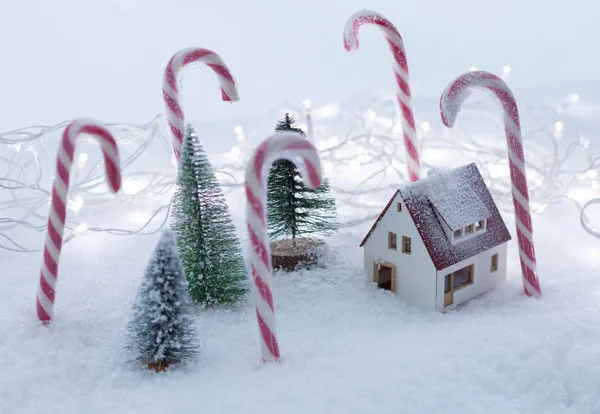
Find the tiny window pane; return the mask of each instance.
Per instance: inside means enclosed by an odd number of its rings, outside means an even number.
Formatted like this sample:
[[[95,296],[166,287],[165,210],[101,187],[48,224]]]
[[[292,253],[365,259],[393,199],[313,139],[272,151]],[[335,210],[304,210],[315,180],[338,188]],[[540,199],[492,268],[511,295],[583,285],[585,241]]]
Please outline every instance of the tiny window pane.
[[[411,247],[412,249],[411,242],[411,238],[406,236],[403,236],[402,241],[403,244],[402,249],[403,253],[410,254],[411,254]]]
[[[388,248],[394,250],[398,249],[397,248],[397,236],[396,234],[392,232],[388,232]]]
[[[473,281],[472,277],[473,273],[473,265],[471,265],[454,272],[453,283],[453,290],[458,288],[469,284]]]
[[[397,211],[400,212],[402,211],[402,205],[399,201],[397,204]]]
[[[472,225],[468,225],[465,229],[465,234],[472,234],[473,232],[474,225],[470,224]]]
[[[484,229],[485,227],[485,220],[480,220],[482,221],[477,222],[475,226],[475,231],[479,231]]]
[[[454,237],[455,239],[458,238],[462,237],[462,229],[457,229],[459,230],[454,231]]]
[[[445,277],[445,288],[444,292],[446,293],[450,292],[451,288],[451,274],[447,274]]]
[[[498,270],[498,254],[496,254],[491,257],[491,272],[494,272]]]

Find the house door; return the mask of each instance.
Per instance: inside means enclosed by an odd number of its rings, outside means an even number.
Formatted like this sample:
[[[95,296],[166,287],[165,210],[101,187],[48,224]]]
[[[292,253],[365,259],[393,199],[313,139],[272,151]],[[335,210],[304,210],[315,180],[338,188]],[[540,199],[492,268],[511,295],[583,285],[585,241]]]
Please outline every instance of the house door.
[[[396,291],[396,266],[392,264],[387,262],[381,263],[374,263],[373,281],[380,288],[391,291],[395,293]]]

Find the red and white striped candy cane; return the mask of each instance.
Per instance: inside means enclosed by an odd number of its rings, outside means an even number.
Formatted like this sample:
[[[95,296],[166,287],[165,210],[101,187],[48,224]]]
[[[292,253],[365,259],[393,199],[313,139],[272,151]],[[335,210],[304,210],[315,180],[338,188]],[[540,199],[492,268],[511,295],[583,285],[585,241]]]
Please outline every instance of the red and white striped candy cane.
[[[245,177],[245,189],[247,201],[246,219],[249,236],[252,246],[250,257],[250,265],[255,287],[254,291],[256,311],[261,339],[261,349],[264,362],[278,361],[280,357],[279,348],[276,333],[273,297],[271,289],[271,272],[272,274],[270,243],[268,234],[266,212],[266,178],[272,164],[277,159],[285,158],[293,162],[299,158],[298,168],[304,181],[309,188],[314,189],[321,185],[322,177],[320,161],[317,151],[313,145],[299,133],[290,131],[281,131],[271,136],[261,143],[255,151],[249,161]]]
[[[238,101],[239,97],[236,84],[229,70],[223,60],[214,52],[210,50],[201,48],[187,48],[180,51],[173,55],[165,69],[163,81],[163,94],[166,110],[166,118],[173,137],[173,145],[176,158],[179,160],[184,134],[184,115],[181,107],[177,80],[179,73],[184,66],[193,62],[203,62],[212,69],[217,75],[221,89],[223,101],[234,102]]]
[[[401,118],[409,179],[412,183],[420,178],[420,159],[418,147],[418,141],[412,107],[412,101],[409,83],[409,74],[403,39],[394,25],[386,18],[377,12],[366,10],[361,10],[352,15],[346,23],[344,31],[344,46],[347,51],[358,50],[359,46],[358,33],[361,26],[365,24],[374,24],[383,32],[394,58],[393,68],[397,85],[397,98],[402,114]]]
[[[533,233],[524,155],[518,109],[513,93],[503,80],[493,74],[483,71],[472,71],[461,75],[447,86],[442,95],[440,101],[441,116],[444,124],[448,127],[452,127],[455,123],[458,113],[463,102],[475,88],[483,88],[493,93],[499,100],[504,111],[504,119],[508,150],[508,157],[512,186],[513,203],[515,208],[516,224],[516,230],[518,239],[520,260],[522,271],[524,290],[527,295],[539,297],[541,293],[536,267],[536,260],[533,239]]]
[[[113,192],[117,192],[121,185],[121,175],[119,154],[115,140],[109,131],[93,120],[80,119],[74,121],[65,129],[57,156],[57,170],[53,186],[43,258],[37,295],[37,314],[40,321],[47,323],[52,319],[59,263],[66,217],[67,196],[69,188],[70,170],[74,156],[76,139],[81,134],[89,134],[95,136],[100,143],[104,158],[105,169],[109,186]]]

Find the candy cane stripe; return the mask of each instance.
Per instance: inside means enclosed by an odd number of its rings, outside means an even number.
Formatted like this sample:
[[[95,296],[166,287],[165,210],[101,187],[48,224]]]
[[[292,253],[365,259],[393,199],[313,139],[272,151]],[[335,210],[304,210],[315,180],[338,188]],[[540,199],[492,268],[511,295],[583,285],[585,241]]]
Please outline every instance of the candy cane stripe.
[[[120,161],[116,142],[108,130],[92,121],[88,120],[75,120],[64,131],[56,160],[56,173],[52,190],[52,195],[48,218],[46,236],[36,301],[36,309],[39,320],[45,323],[49,322],[53,317],[53,309],[55,298],[59,263],[62,245],[62,240],[66,218],[68,188],[70,177],[70,169],[72,165],[75,149],[75,143],[78,136],[83,133],[93,135],[99,142],[102,150],[107,180],[111,190],[117,192],[121,185]]]
[[[250,273],[254,282],[254,298],[260,337],[262,357],[265,362],[280,360],[280,352],[276,334],[274,304],[271,286],[271,253],[267,227],[266,208],[266,177],[273,162],[277,159],[284,158],[294,162],[294,158],[300,158],[302,162],[298,164],[298,168],[308,188],[316,188],[321,184],[322,178],[320,161],[315,147],[299,133],[288,131],[281,131],[263,141],[257,148],[249,161],[245,176],[245,191],[247,200],[246,215],[247,228],[251,244],[250,255]]]
[[[363,10],[356,13],[349,18],[344,29],[344,46],[346,50],[353,51],[359,48],[358,34],[362,25],[372,24],[381,30],[388,44],[394,59],[393,68],[397,89],[396,94],[401,114],[401,123],[403,131],[403,140],[405,145],[406,159],[409,178],[410,182],[417,181],[420,177],[420,158],[418,148],[418,139],[412,107],[412,102],[409,80],[409,73],[403,39],[394,25],[381,14],[367,10]]]
[[[220,85],[223,101],[235,102],[239,100],[237,89],[234,79],[226,65],[220,57],[214,52],[208,49],[198,48],[189,48],[181,50],[172,56],[164,71],[163,82],[163,97],[165,104],[165,109],[168,126],[172,134],[173,148],[176,158],[180,159],[180,153],[184,135],[184,125],[185,117],[181,106],[177,81],[180,71],[187,65],[194,62],[200,62],[204,63],[215,72]]]
[[[536,261],[533,240],[533,229],[530,211],[528,186],[526,176],[525,160],[517,105],[513,94],[504,81],[492,74],[480,71],[473,71],[461,75],[447,86],[440,99],[440,111],[442,120],[447,127],[453,127],[462,103],[475,88],[484,88],[494,94],[500,102],[503,109],[509,167],[512,185],[513,204],[515,209],[515,220],[524,291],[527,295],[540,297],[541,291],[536,269]]]

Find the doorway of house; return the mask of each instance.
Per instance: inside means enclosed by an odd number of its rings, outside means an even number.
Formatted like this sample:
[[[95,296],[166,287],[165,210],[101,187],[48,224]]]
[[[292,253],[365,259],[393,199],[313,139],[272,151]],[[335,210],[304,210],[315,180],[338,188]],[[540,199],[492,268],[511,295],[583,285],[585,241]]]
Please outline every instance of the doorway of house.
[[[379,288],[391,291],[395,293],[396,289],[396,269],[394,265],[386,262],[387,263],[379,263],[374,265],[374,281]]]

